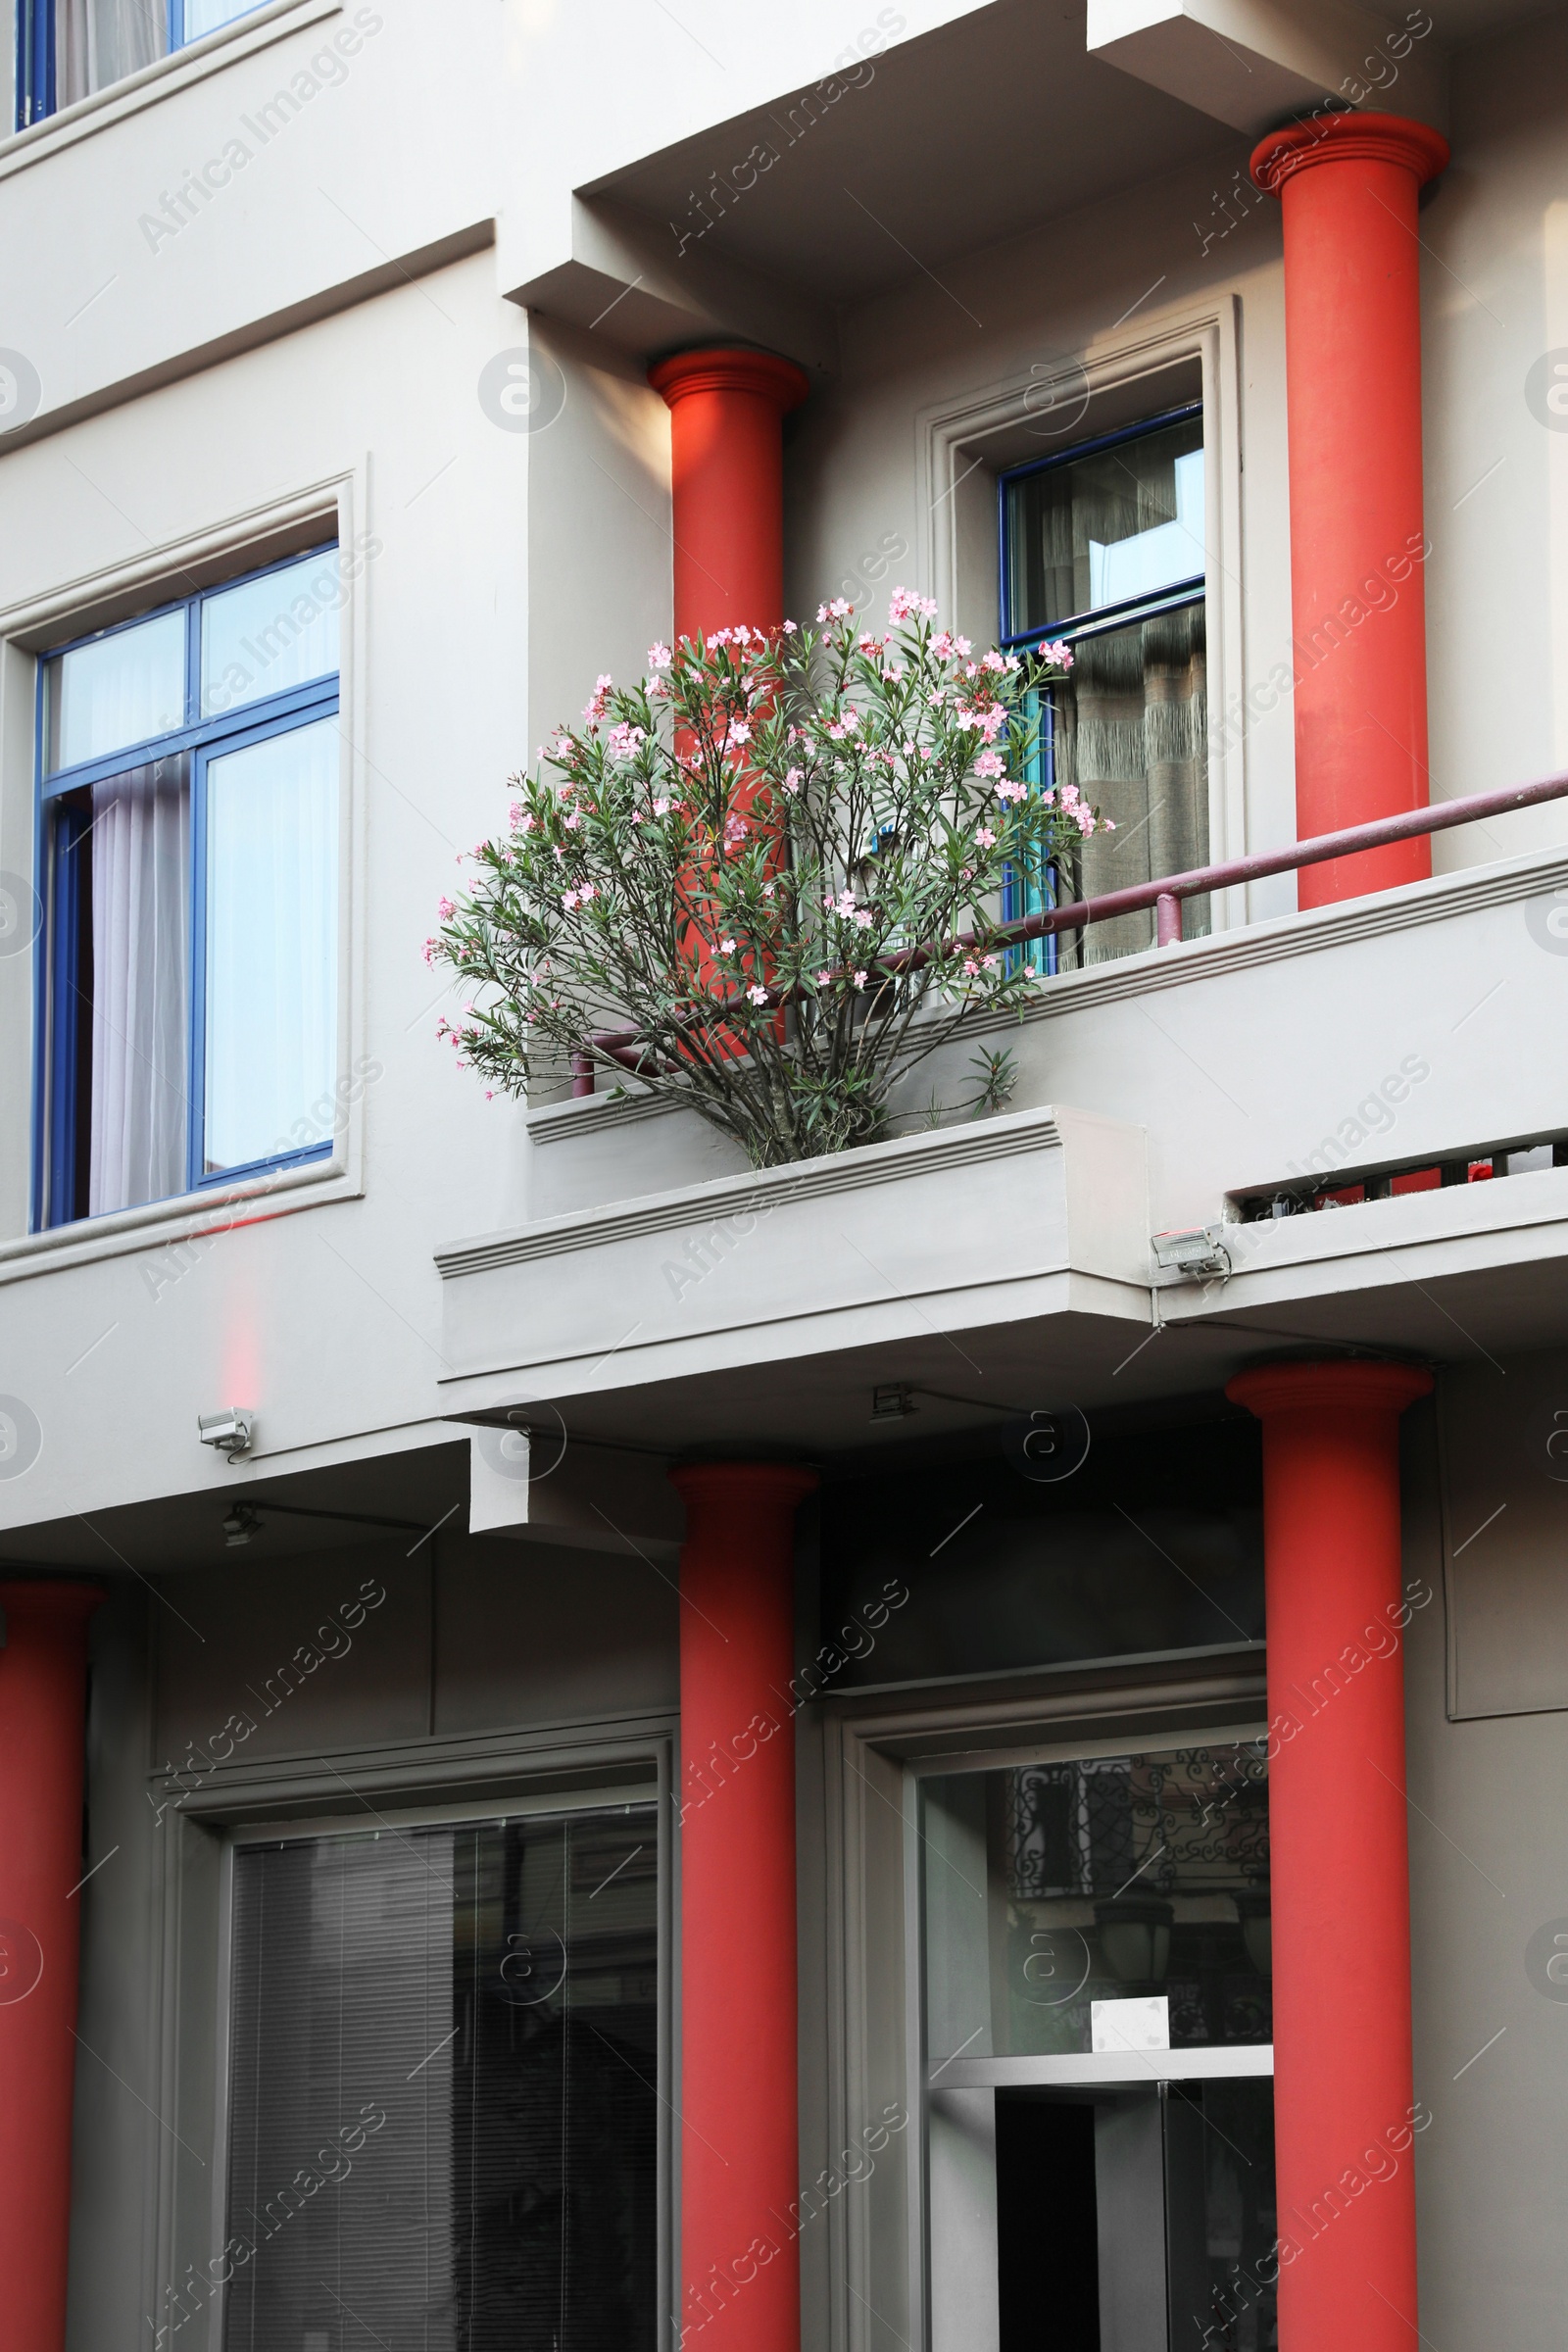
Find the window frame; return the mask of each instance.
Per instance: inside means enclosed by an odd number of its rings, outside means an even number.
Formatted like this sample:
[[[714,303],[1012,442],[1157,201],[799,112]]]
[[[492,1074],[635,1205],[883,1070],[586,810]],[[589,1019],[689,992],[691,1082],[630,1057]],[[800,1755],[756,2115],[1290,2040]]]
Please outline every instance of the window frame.
[[[16,34],[14,132],[25,129],[59,113],[56,90],[55,0],[19,0]],[[164,0],[168,41],[164,56],[172,56],[208,34],[186,35],[185,28],[186,0]],[[225,31],[265,4],[265,0],[247,0],[232,18],[213,31]],[[105,83],[105,91],[118,84]]]
[[[34,771],[35,777],[34,886],[42,912],[35,956],[30,1232],[61,1233],[97,1224],[97,1217],[64,1212],[61,1205],[68,1177],[73,1184],[78,1144],[75,1055],[54,1017],[69,986],[78,933],[74,896],[63,915],[59,841],[61,821],[51,805],[137,764],[179,756],[189,758],[190,839],[188,870],[187,1124],[184,1184],[170,1201],[332,1156],[334,1137],[209,1173],[205,1168],[206,769],[211,759],[339,714],[343,645],[334,671],[204,719],[200,714],[202,617],[206,602],[270,575],[331,556],[343,573],[343,538],[336,529],[330,537],[258,566],[219,578],[184,597],[154,604],[122,620],[48,645],[35,655]],[[58,658],[173,613],[184,613],[183,718],[179,727],[49,774],[49,663]],[[333,969],[334,995],[341,992],[341,973]]]

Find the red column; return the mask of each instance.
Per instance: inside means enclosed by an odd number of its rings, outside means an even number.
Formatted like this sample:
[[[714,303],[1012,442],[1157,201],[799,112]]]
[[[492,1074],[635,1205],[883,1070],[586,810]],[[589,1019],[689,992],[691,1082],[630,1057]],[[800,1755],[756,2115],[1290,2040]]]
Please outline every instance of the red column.
[[[64,1582],[0,1582],[6,1644],[0,1651],[0,2343],[29,2352],[60,2352],[65,2334],[71,2179],[71,2143],[79,1943],[79,1898],[72,1894],[81,1876],[86,1620],[104,1595],[91,1587]]]
[[[1418,192],[1449,160],[1443,136],[1420,122],[1375,113],[1321,117],[1267,136],[1250,159],[1255,182],[1281,195],[1284,226],[1298,836],[1303,838],[1425,806],[1429,798],[1425,654]],[[1298,876],[1299,906],[1318,906],[1418,879],[1430,872],[1430,845],[1424,837],[1305,868]]]
[[[783,1465],[722,1463],[684,1468],[671,1474],[686,1505],[687,1531],[680,1567],[681,1841],[681,2341],[709,2352],[800,2352],[799,2268],[790,2210],[799,2197],[794,1729],[790,1683],[794,1671],[793,1527],[797,1504],[815,1485],[813,1473]]]
[[[742,622],[770,631],[783,621],[782,415],[807,397],[808,380],[794,364],[766,352],[742,348],[708,348],[668,357],[650,369],[649,381],[664,398],[672,414],[673,626],[676,640]]]
[[[1404,1408],[1433,1386],[1424,1369],[1385,1363],[1347,1361],[1270,1365],[1241,1374],[1226,1393],[1263,1422],[1276,2115],[1281,2352],[1409,2352],[1416,2339],[1416,2250],[1412,2141],[1411,1977],[1405,1778],[1398,1422]]]

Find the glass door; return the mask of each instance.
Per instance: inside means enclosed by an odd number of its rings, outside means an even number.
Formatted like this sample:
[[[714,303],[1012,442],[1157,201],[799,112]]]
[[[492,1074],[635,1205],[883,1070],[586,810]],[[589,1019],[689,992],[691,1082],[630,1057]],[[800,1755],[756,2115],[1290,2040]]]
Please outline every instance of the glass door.
[[[1256,1744],[1233,1743],[924,1772],[918,1789],[929,2352],[1270,2352],[1276,2341],[1270,2256],[1275,2237],[1266,1764]]]

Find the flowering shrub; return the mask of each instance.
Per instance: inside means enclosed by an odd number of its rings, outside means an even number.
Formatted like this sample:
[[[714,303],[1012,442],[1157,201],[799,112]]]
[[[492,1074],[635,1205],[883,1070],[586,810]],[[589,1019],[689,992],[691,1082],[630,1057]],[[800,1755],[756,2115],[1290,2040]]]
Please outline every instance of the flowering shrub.
[[[426,960],[449,965],[473,992],[459,1020],[442,1025],[464,1063],[509,1094],[575,1055],[686,1104],[742,1143],[755,1165],[780,1164],[875,1141],[890,1132],[893,1090],[980,1005],[1022,1006],[1038,977],[999,940],[996,909],[1008,870],[1038,873],[1102,822],[1071,787],[1039,792],[1024,782],[1037,732],[1025,696],[1067,673],[1072,657],[1056,644],[1023,662],[932,627],[936,607],[901,588],[892,595],[890,635],[858,630],[844,599],[819,610],[818,630],[735,628],[649,652],[649,676],[627,690],[601,676],[578,728],[560,728],[531,778],[514,778],[508,832],[471,853],[479,872],[460,901],[444,899]],[[982,1055],[978,1106],[993,1106],[1006,1089],[1005,1055]]]

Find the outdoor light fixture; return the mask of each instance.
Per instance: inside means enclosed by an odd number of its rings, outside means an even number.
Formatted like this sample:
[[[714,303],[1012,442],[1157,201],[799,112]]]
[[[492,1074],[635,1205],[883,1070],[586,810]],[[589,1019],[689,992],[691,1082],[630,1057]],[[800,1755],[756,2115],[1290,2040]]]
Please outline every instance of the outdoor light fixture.
[[[213,1414],[198,1415],[199,1442],[223,1453],[231,1464],[250,1449],[253,1442],[253,1422],[249,1411],[232,1407]]]
[[[1232,1270],[1231,1259],[1220,1238],[1223,1228],[1217,1225],[1201,1228],[1171,1231],[1152,1236],[1152,1246],[1157,1267],[1180,1278],[1197,1278],[1206,1276],[1228,1276]]]
[[[874,1422],[904,1419],[915,1410],[910,1385],[905,1384],[890,1384],[873,1388],[870,1419]]]
[[[258,1512],[249,1504],[239,1503],[228,1513],[223,1522],[227,1548],[246,1545],[262,1529],[263,1522]]]

